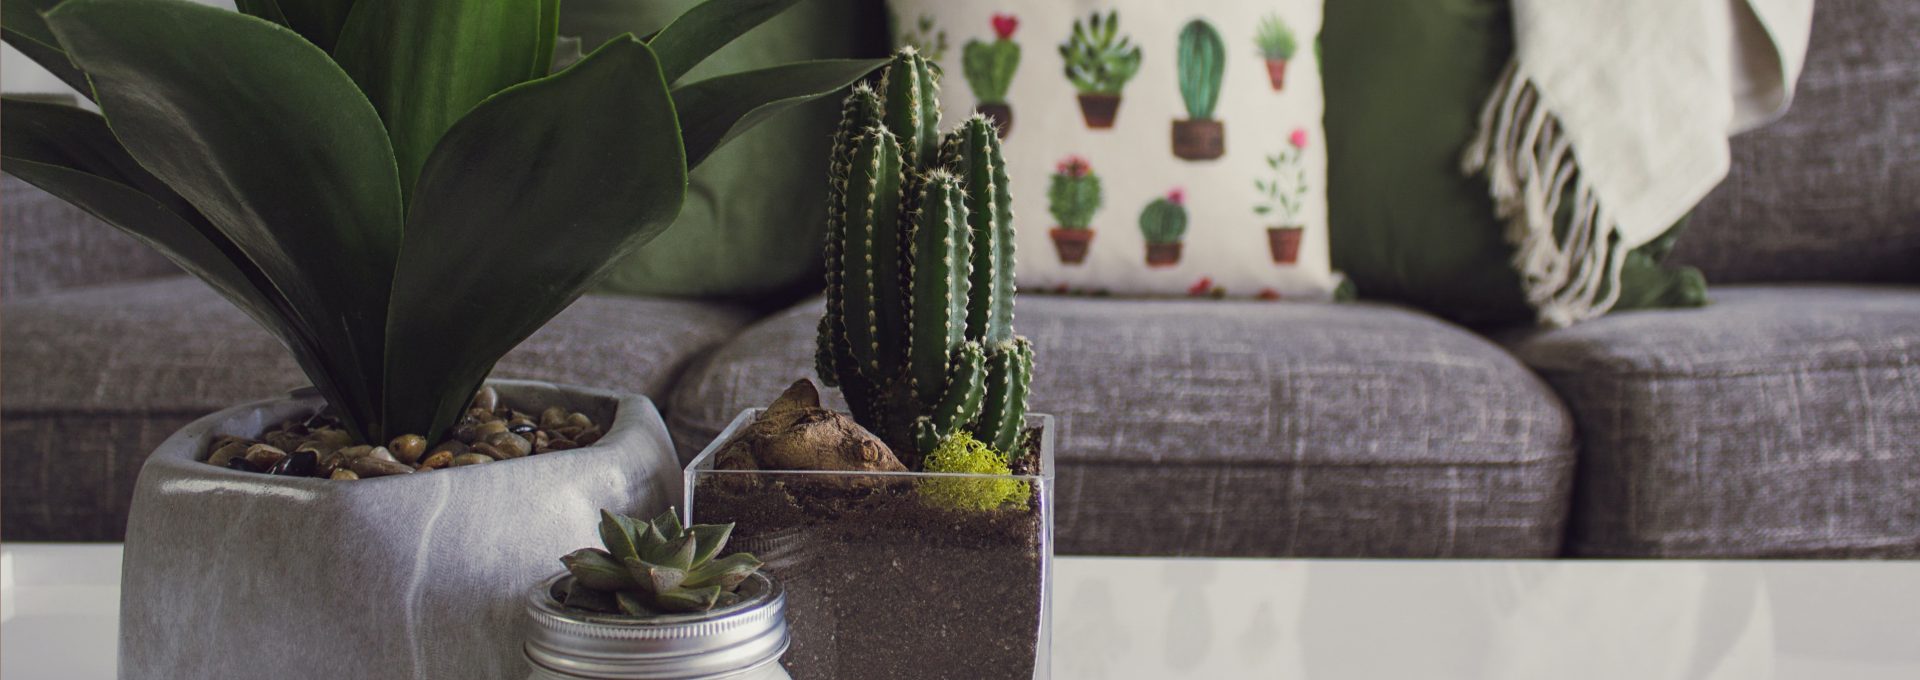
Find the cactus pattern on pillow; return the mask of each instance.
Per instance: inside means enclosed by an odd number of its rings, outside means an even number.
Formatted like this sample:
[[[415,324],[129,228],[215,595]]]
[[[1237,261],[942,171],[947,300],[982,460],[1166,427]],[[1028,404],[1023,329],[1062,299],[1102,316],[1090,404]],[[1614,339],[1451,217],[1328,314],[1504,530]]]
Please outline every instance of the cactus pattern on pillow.
[[[1008,98],[1008,92],[1021,60],[1021,47],[1011,39],[1018,26],[1018,18],[1011,14],[995,13],[990,21],[996,37],[991,43],[972,39],[964,46],[962,54],[962,70],[978,102],[975,109],[995,123],[1002,138],[1010,132],[1012,125],[1012,113]]]
[[[1020,279],[1030,290],[1064,294],[1226,297],[1320,301],[1334,299],[1343,281],[1330,264],[1326,192],[1327,148],[1318,142],[1326,115],[1317,42],[1325,12],[1325,0],[1101,0],[1097,3],[927,0],[885,0],[902,20],[928,13],[954,36],[954,48],[940,67],[957,82],[943,111],[951,117],[981,113],[1000,125],[1009,178],[1018,187],[1014,212],[1036,224],[1020,231],[1021,247],[1047,253],[1020,261]],[[1289,140],[1296,127],[1301,129],[1299,146]],[[1011,56],[1016,43],[1023,50],[1017,63]]]

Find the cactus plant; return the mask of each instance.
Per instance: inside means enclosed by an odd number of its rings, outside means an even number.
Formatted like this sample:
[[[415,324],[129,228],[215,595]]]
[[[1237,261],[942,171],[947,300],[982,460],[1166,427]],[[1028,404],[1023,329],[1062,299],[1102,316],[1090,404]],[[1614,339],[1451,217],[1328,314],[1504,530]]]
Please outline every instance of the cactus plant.
[[[1220,94],[1226,54],[1224,44],[1218,32],[1206,20],[1196,19],[1187,24],[1180,33],[1177,52],[1178,81],[1182,99],[1189,116],[1187,120],[1175,121],[1173,127],[1173,151],[1176,156],[1190,160],[1206,160],[1220,157],[1224,152],[1224,127],[1213,118]]]
[[[1139,225],[1147,245],[1146,263],[1150,266],[1171,266],[1180,260],[1182,243],[1188,224],[1188,215],[1184,205],[1184,195],[1182,190],[1176,188],[1163,197],[1155,199],[1144,208],[1139,218]]]
[[[1021,47],[1010,39],[1018,24],[1017,18],[1011,14],[997,13],[992,16],[992,26],[997,38],[991,43],[975,40],[969,41],[963,51],[963,71],[978,101],[976,111],[985,116],[995,124],[1000,136],[1004,137],[1011,132],[1013,120],[1012,110],[1007,100],[1007,94],[1021,58]]]
[[[1074,22],[1070,38],[1059,46],[1059,52],[1065,64],[1065,75],[1076,89],[1084,120],[1089,128],[1101,129],[1113,127],[1122,90],[1138,71],[1141,61],[1140,47],[1130,44],[1130,38],[1119,34],[1117,12],[1109,11],[1104,17],[1096,10],[1084,22],[1078,19]]]
[[[672,509],[649,522],[602,510],[599,531],[604,548],[582,548],[559,558],[572,578],[564,583],[563,605],[594,611],[638,616],[705,611],[737,602],[737,587],[762,566],[762,562],[747,552],[718,557],[733,530],[734,524],[682,526]]]
[[[1180,243],[1183,239],[1188,225],[1188,215],[1184,205],[1183,191],[1175,189],[1166,196],[1155,199],[1144,208],[1139,219],[1139,224],[1145,240],[1151,244]]]
[[[884,71],[879,90],[858,86],[847,101],[832,153],[827,254],[829,302],[821,323],[816,366],[823,383],[841,387],[856,421],[881,437],[910,468],[952,434],[965,431],[999,451],[1011,453],[1023,428],[1033,349],[1012,330],[1014,247],[1010,189],[999,139],[987,118],[976,115],[943,137],[938,134],[938,76],[924,57],[905,47]]]
[[[1177,57],[1179,89],[1190,119],[1199,120],[1212,119],[1219,98],[1224,70],[1225,48],[1220,34],[1205,20],[1195,19],[1186,25],[1179,36]]]
[[[1101,181],[1084,158],[1077,156],[1069,156],[1058,164],[1051,178],[1048,194],[1050,211],[1057,225],[1049,232],[1061,263],[1070,265],[1083,263],[1094,234],[1091,223],[1094,214],[1103,205]]]
[[[1256,31],[1255,42],[1266,63],[1271,86],[1274,91],[1283,91],[1287,64],[1296,52],[1297,41],[1290,27],[1276,14],[1270,14],[1261,20]]]

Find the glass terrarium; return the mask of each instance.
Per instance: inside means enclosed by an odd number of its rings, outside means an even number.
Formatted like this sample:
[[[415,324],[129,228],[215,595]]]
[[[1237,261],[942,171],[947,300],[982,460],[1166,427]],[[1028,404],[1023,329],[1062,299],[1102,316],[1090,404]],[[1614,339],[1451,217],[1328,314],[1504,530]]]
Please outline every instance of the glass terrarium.
[[[1048,678],[1054,474],[1052,421],[1048,415],[1029,415],[1012,475],[909,472],[855,472],[716,469],[719,453],[761,410],[745,411],[685,469],[687,522],[736,524],[729,548],[753,553],[786,585],[793,643],[783,662],[798,680],[953,679],[959,680]]]

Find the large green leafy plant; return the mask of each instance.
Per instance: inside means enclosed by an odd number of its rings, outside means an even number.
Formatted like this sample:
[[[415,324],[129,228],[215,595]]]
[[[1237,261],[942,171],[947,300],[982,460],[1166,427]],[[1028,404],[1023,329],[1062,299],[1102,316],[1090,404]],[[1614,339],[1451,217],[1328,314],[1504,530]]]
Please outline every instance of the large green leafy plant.
[[[682,76],[714,51],[798,0],[709,0],[645,39],[620,35],[554,73],[558,0],[238,0],[239,13],[173,0],[6,0],[3,38],[98,104],[100,115],[75,107],[9,100],[0,107],[0,152],[5,169],[148,243],[206,282],[279,337],[350,429],[367,442],[415,432],[437,441],[501,356],[571,303],[613,262],[649,242],[674,220],[685,196],[688,170],[734,136],[781,109],[837,91],[885,62],[856,60],[802,62],[683,83]]]

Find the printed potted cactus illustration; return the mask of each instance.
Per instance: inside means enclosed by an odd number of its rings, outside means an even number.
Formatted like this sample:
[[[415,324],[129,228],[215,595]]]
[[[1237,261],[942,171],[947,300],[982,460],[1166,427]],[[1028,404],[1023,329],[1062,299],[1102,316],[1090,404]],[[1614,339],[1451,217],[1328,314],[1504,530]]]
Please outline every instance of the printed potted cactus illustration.
[[[1103,16],[1095,11],[1085,21],[1075,20],[1070,39],[1059,46],[1059,51],[1065,63],[1065,75],[1078,92],[1078,100],[1085,123],[1090,129],[1109,129],[1113,127],[1121,99],[1121,90],[1137,74],[1141,61],[1140,49],[1131,43],[1128,37],[1119,35],[1117,12],[1111,11]]]
[[[1265,61],[1272,89],[1277,92],[1284,89],[1287,65],[1297,50],[1296,39],[1290,27],[1275,13],[1264,18],[1258,26],[1256,34],[1256,44]]]
[[[1266,162],[1271,173],[1269,177],[1255,180],[1255,187],[1263,198],[1262,202],[1254,207],[1256,214],[1268,219],[1267,233],[1270,251],[1273,261],[1278,264],[1292,264],[1296,262],[1304,230],[1300,213],[1305,204],[1309,188],[1302,158],[1309,141],[1306,130],[1297,128],[1290,134],[1288,147],[1266,158]]]
[[[1139,219],[1139,225],[1146,242],[1146,264],[1150,267],[1169,267],[1178,264],[1181,256],[1183,239],[1188,225],[1188,216],[1184,203],[1184,195],[1182,189],[1176,188],[1163,197],[1156,198],[1143,209]]]
[[[1215,160],[1224,154],[1224,124],[1213,118],[1220,94],[1224,71],[1225,47],[1219,34],[1206,20],[1196,19],[1187,24],[1180,33],[1177,51],[1178,82],[1182,99],[1189,117],[1185,120],[1174,120],[1172,127],[1172,144],[1174,156],[1187,160]]]
[[[978,40],[970,40],[963,49],[963,68],[964,74],[978,102],[976,110],[995,123],[1001,138],[1011,133],[1013,116],[1007,100],[1007,94],[1021,59],[1021,47],[1011,39],[1018,25],[1018,18],[1011,14],[995,13],[991,21],[996,38],[991,44]]]
[[[1057,224],[1049,233],[1062,264],[1083,264],[1095,233],[1090,224],[1094,213],[1101,207],[1102,197],[1100,180],[1086,160],[1078,156],[1069,156],[1058,163],[1052,176],[1048,192],[1049,210]]]
[[[921,14],[911,27],[898,33],[898,43],[904,47],[911,47],[931,61],[938,62],[943,60],[949,47],[947,32],[937,26],[935,18],[929,14]]]

